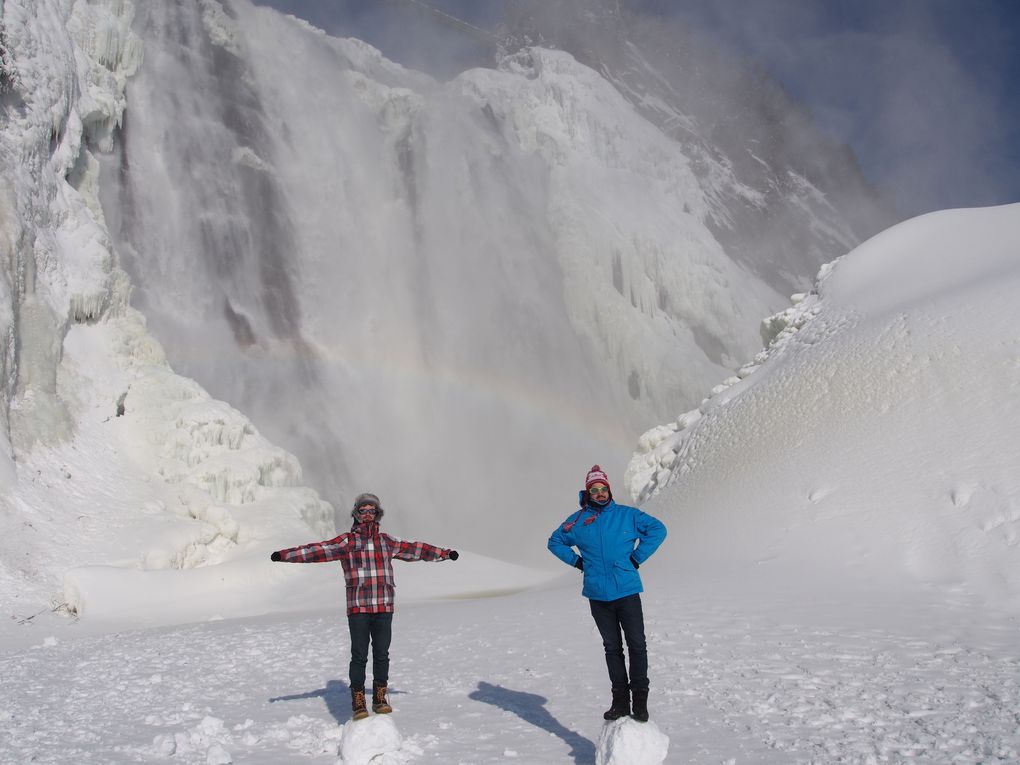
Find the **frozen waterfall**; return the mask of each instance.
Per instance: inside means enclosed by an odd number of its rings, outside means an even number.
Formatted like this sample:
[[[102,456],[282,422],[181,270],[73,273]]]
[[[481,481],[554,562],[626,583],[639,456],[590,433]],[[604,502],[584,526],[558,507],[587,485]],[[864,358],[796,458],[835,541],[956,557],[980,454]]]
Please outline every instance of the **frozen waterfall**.
[[[576,485],[587,466],[600,461],[620,478],[639,432],[684,410],[758,347],[757,322],[786,301],[728,257],[706,226],[712,204],[678,145],[638,114],[603,77],[561,52],[532,49],[506,59],[500,69],[470,71],[445,84],[392,63],[359,40],[332,38],[301,22],[240,0],[230,2],[139,3],[134,24],[145,48],[144,64],[128,86],[128,109],[118,148],[104,163],[104,205],[123,265],[136,285],[135,301],[176,369],[249,415],[266,437],[299,456],[307,479],[344,514],[351,493],[367,489],[382,494],[394,532],[491,553],[526,547],[538,557],[549,525],[571,508]]]

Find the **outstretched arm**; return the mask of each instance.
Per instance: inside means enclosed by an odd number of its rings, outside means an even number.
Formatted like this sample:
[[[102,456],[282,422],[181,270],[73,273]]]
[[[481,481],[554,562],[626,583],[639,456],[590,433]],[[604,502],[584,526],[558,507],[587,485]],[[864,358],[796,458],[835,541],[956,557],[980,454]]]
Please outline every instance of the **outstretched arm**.
[[[325,562],[336,560],[342,556],[344,550],[350,545],[351,536],[348,532],[330,540],[309,544],[277,551],[271,554],[271,561],[302,563]]]
[[[455,560],[459,557],[456,551],[449,549],[441,548],[422,542],[413,542],[394,539],[393,558],[406,561],[426,561]]]

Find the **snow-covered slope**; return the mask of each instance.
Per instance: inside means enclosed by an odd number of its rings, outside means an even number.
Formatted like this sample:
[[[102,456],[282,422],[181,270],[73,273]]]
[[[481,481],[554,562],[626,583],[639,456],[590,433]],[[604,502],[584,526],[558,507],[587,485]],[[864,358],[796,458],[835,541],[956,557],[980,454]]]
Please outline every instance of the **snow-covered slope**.
[[[763,325],[771,345],[694,410],[645,435],[628,471],[629,487],[684,530],[672,540],[676,575],[732,573],[746,584],[781,580],[783,589],[821,594],[861,585],[874,597],[924,588],[938,600],[976,602],[1016,612],[1020,607],[1020,439],[1016,426],[1020,412],[1020,308],[1020,206],[944,211],[903,223],[875,237],[822,271],[815,290]]]

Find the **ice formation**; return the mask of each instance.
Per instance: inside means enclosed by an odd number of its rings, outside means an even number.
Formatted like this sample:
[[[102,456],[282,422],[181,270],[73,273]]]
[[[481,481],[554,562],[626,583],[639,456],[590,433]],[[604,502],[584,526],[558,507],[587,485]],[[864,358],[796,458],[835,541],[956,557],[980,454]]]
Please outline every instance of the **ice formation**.
[[[238,410],[212,399],[198,384],[174,374],[140,314],[129,306],[130,280],[117,264],[99,196],[99,153],[111,150],[113,133],[123,123],[126,81],[141,64],[141,40],[130,30],[134,4],[117,0],[93,4],[45,0],[5,3],[3,27],[17,73],[0,141],[4,211],[0,218],[0,242],[6,252],[2,295],[5,425],[12,441],[4,453],[3,502],[17,511],[7,522],[46,534],[51,544],[30,563],[16,552],[17,539],[8,538],[2,589],[14,598],[47,597],[80,614],[87,609],[88,570],[76,567],[105,564],[108,585],[119,572],[179,569],[214,564],[276,542],[269,539],[324,534],[332,529],[332,508],[301,485],[301,472],[295,457],[268,443]],[[119,545],[103,533],[103,526],[133,529],[130,549]],[[82,474],[107,488],[81,485]],[[116,585],[103,595],[116,599]]]
[[[770,200],[741,182],[726,159],[706,148],[696,154],[634,103],[635,88],[662,75],[646,67],[620,83],[565,51],[529,47],[503,57],[496,68],[472,69],[445,83],[394,64],[362,41],[333,38],[265,7],[233,2],[230,14],[209,13],[212,2],[139,6],[135,28],[145,41],[145,61],[127,86],[133,114],[114,155],[105,159],[104,198],[115,240],[137,287],[136,299],[175,366],[251,418],[266,436],[299,456],[307,481],[329,497],[350,497],[367,487],[384,492],[402,532],[436,536],[453,523],[465,545],[489,555],[526,555],[530,562],[544,561],[543,509],[535,512],[491,489],[495,466],[508,464],[541,502],[572,502],[577,469],[598,459],[621,473],[637,432],[692,401],[758,345],[757,322],[786,302],[769,281],[723,246],[716,234],[731,221],[733,200],[758,210]],[[801,177],[780,186],[804,201],[803,236],[840,254],[855,241],[837,212]],[[778,249],[784,279],[807,285],[817,254]],[[671,124],[696,124],[673,104],[659,115]],[[452,475],[464,502],[445,501]],[[179,56],[182,37],[190,41],[188,57]]]

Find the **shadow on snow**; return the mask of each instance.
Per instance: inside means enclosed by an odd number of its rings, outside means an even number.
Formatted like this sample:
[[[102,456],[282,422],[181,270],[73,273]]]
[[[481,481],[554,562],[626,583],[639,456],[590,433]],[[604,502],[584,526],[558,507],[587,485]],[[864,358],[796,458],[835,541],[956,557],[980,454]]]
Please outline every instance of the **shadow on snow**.
[[[524,721],[549,732],[563,740],[570,748],[570,755],[576,765],[589,765],[595,761],[595,744],[580,734],[565,727],[545,708],[546,698],[536,694],[513,690],[481,681],[477,690],[468,695],[470,699],[492,705],[517,715]]]
[[[270,703],[299,700],[321,697],[325,701],[328,711],[337,722],[341,724],[351,719],[351,699],[349,687],[346,683],[338,680],[329,680],[324,688],[299,694],[274,697],[269,699]]]
[[[580,734],[565,727],[545,708],[546,698],[537,694],[513,690],[481,681],[476,690],[469,694],[470,699],[495,706],[516,715],[526,722],[555,735],[570,747],[569,755],[576,765],[589,765],[595,761],[595,744]],[[340,725],[351,719],[350,694],[349,685],[339,680],[328,680],[325,687],[304,693],[273,697],[267,700],[271,703],[319,698],[323,698],[330,714]]]

